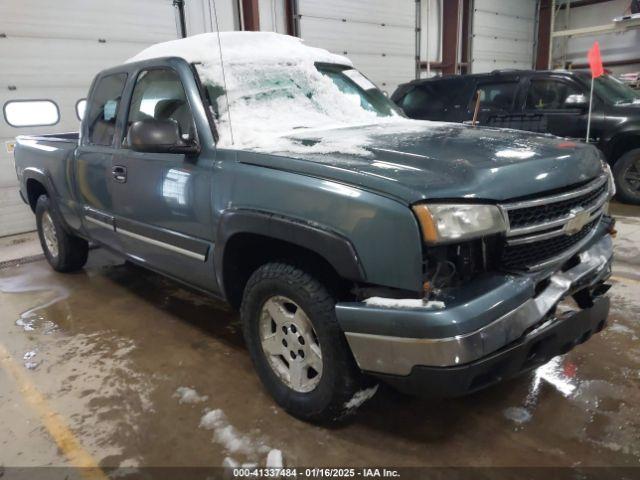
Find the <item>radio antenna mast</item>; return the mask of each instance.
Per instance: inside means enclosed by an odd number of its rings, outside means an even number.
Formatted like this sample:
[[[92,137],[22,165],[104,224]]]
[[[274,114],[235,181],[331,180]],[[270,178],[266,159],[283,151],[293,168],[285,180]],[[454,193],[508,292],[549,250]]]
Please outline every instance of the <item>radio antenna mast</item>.
[[[227,85],[224,65],[220,35],[216,6],[215,0],[211,0],[211,3],[213,3],[213,7],[215,19],[216,30],[219,48],[219,56],[220,60],[223,83],[224,84],[225,100],[227,109],[227,113],[229,121],[229,127],[231,142],[232,146],[234,143],[234,138],[233,134],[231,116]]]

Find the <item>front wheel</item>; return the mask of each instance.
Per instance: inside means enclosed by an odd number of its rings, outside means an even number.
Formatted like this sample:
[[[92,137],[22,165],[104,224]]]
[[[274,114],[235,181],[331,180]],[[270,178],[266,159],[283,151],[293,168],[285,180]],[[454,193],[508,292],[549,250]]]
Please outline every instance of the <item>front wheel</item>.
[[[367,386],[367,380],[357,368],[335,315],[335,301],[324,286],[309,274],[294,266],[282,263],[268,263],[257,269],[250,278],[246,286],[241,307],[244,335],[252,359],[261,381],[277,403],[294,416],[308,421],[321,422],[336,421],[354,412],[360,401],[354,401],[372,396],[376,389],[361,390]]]
[[[631,150],[620,157],[614,164],[612,169],[615,179],[617,187],[617,196],[623,202],[633,204],[640,205],[640,148]]]
[[[60,272],[69,272],[77,270],[83,267],[87,260],[89,248],[87,241],[81,238],[68,233],[63,227],[57,212],[53,206],[49,197],[45,195],[41,195],[37,200],[36,209],[36,220],[37,228],[41,245],[46,258],[53,269]]]

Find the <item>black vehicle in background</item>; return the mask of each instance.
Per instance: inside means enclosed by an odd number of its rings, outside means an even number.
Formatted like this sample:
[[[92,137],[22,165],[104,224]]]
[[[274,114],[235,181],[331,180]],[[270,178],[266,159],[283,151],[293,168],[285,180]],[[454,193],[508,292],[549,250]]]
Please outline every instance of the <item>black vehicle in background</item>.
[[[416,80],[398,87],[391,99],[401,107],[409,118],[453,122],[471,122],[478,92],[480,97],[478,125],[525,130],[585,140],[589,107],[590,73],[586,71],[527,71],[513,70],[461,76],[448,76]],[[590,134],[590,141],[601,149],[612,168],[620,200],[640,205],[640,93],[608,75],[595,79]]]

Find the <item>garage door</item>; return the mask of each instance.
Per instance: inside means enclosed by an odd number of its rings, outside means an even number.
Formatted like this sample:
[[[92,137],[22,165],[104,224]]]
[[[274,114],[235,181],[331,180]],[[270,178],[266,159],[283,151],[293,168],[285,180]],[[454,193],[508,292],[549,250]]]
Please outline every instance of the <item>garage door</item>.
[[[359,69],[383,90],[391,94],[399,84],[415,78],[416,70],[416,6],[420,4],[414,0],[396,0],[392,2],[387,0],[298,0],[299,28],[299,35],[310,45],[324,48],[334,53],[347,55]]]
[[[533,64],[534,38],[536,11],[536,2],[532,0],[511,0],[507,2],[503,0],[475,0],[474,5],[472,33],[472,48],[471,73],[487,72],[497,69],[531,69]]]
[[[0,1],[0,107],[5,106],[0,114],[0,236],[34,230],[33,215],[19,198],[10,143],[16,135],[78,131],[77,102],[85,97],[92,78],[99,70],[120,63],[148,45],[177,37],[175,10],[171,0],[66,0],[62,2],[47,0],[22,0],[18,2]],[[49,125],[19,126],[25,123],[40,123]],[[14,102],[25,100],[44,100],[36,103]],[[9,115],[14,127],[8,123],[5,112]]]

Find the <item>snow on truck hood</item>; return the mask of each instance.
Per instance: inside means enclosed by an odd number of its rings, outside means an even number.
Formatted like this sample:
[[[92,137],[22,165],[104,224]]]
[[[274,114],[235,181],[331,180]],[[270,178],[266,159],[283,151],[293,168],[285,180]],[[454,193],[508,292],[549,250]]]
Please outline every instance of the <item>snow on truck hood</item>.
[[[362,153],[364,138],[360,138],[357,146],[353,140],[345,139],[338,144],[322,142],[321,130],[349,126],[411,122],[396,113],[384,118],[363,107],[357,97],[341,90],[330,78],[318,71],[316,63],[338,65],[352,69],[353,65],[348,59],[319,48],[307,46],[299,38],[268,32],[222,32],[203,34],[153,45],[127,61],[131,62],[164,57],[179,57],[195,64],[203,84],[209,88],[210,97],[217,105],[218,116],[217,125],[220,134],[219,147],[250,149],[266,152],[282,152],[302,149],[319,153],[342,152]],[[301,131],[312,128],[320,140],[311,146],[301,146],[287,138],[292,133]],[[347,70],[359,86],[374,87],[367,79],[354,70]]]

